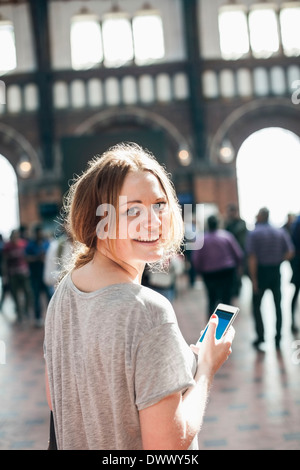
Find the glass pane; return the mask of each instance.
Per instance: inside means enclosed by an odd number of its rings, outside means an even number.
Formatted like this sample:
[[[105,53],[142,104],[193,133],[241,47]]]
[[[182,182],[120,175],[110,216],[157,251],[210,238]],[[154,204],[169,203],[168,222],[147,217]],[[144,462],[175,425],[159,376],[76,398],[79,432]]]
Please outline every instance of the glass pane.
[[[140,15],[133,18],[133,33],[136,63],[141,64],[153,60],[157,60],[163,58],[165,53],[164,43],[163,26],[160,16],[156,15]]]
[[[280,16],[281,28],[282,40],[284,52],[287,56],[296,56],[300,55],[300,7],[296,8],[291,7],[282,10]]]
[[[279,50],[279,40],[277,18],[275,11],[271,8],[260,8],[258,9],[253,9],[249,15],[249,20],[250,40],[253,56],[260,58],[267,58]]]
[[[126,18],[116,17],[118,18],[111,18],[103,20],[103,43],[104,49],[105,65],[109,67],[120,66],[133,59],[133,51],[132,34],[130,21]]]
[[[5,157],[0,154],[0,211],[1,215],[0,222],[0,232],[7,240],[12,230],[19,227],[19,214],[18,191],[18,187],[16,174],[11,164]]]
[[[0,24],[0,71],[7,71],[15,69],[17,65],[16,54],[15,42],[14,31],[13,25],[9,23]]]
[[[278,227],[282,227],[285,222],[287,214],[291,212],[299,213],[299,187],[300,161],[299,157],[300,151],[300,140],[298,136],[290,131],[280,128],[265,128],[249,136],[242,145],[237,156],[237,172],[240,209],[241,216],[245,219],[250,228],[254,227],[255,217],[260,207],[266,206],[270,211],[271,222],[275,223]]]
[[[103,55],[101,35],[100,26],[98,22],[94,20],[82,20],[72,22],[71,27],[71,49],[72,67],[75,69],[87,69],[103,61]]]
[[[219,15],[219,21],[220,43],[221,51],[223,59],[238,59],[249,52],[249,45],[248,30],[246,14],[242,11],[237,11],[232,10],[228,11],[221,11]]]

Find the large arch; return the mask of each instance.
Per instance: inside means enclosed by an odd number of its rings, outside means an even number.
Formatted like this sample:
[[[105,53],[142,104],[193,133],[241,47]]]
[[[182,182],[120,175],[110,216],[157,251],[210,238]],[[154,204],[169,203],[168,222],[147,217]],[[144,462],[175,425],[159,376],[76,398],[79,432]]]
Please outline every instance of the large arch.
[[[239,150],[244,141],[255,132],[268,127],[277,127],[286,129],[293,132],[300,137],[299,118],[300,120],[300,105],[293,104],[292,100],[284,98],[275,98],[273,99],[259,99],[248,102],[232,111],[223,119],[222,123],[215,132],[210,144],[209,151],[209,159],[212,164],[217,165],[219,164],[220,149],[225,139],[228,139],[232,144],[235,156],[237,156]]]
[[[250,228],[254,225],[257,212],[262,207],[267,207],[270,211],[270,221],[278,226],[282,226],[286,222],[288,213],[298,213],[300,210],[299,187],[300,163],[300,139],[296,134],[281,128],[272,128],[268,127],[255,132],[244,141],[237,155],[236,164],[240,214]]]
[[[42,174],[42,170],[40,162],[38,155],[36,151],[28,140],[20,133],[10,126],[6,124],[0,122],[0,142],[2,150],[8,160],[14,168],[16,170],[20,160],[22,157],[27,159],[31,163],[32,167],[31,178],[39,178]]]
[[[173,160],[172,169],[180,166],[178,159],[178,152],[183,149],[187,151],[190,159],[189,164],[192,159],[194,152],[191,144],[182,132],[170,121],[161,115],[153,111],[133,106],[127,106],[129,107],[118,109],[108,109],[95,114],[83,122],[75,129],[74,134],[78,136],[94,133],[96,131],[105,129],[111,126],[115,126],[122,125],[127,122],[131,122],[138,126],[140,126],[151,129],[158,129],[164,132],[170,145],[171,149],[170,155]]]

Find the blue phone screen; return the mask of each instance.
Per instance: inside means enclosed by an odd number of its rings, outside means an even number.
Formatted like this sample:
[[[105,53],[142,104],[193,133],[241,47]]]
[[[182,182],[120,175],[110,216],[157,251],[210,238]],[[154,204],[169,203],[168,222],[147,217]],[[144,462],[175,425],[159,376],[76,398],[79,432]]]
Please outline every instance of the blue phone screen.
[[[219,319],[217,328],[216,333],[216,339],[220,339],[225,331],[233,315],[233,313],[225,312],[227,311],[217,310],[215,313],[217,314]],[[202,342],[206,333],[208,326],[207,326],[201,338],[200,337],[200,342]]]

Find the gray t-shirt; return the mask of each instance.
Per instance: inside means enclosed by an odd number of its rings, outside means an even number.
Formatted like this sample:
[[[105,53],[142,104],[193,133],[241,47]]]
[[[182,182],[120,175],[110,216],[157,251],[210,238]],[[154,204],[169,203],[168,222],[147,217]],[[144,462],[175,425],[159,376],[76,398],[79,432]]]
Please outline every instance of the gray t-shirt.
[[[61,282],[49,304],[46,318],[45,333],[45,352],[58,448],[62,450],[90,449],[95,450],[134,450],[142,449],[142,443],[138,411],[156,403],[172,393],[185,390],[194,384],[194,376],[196,369],[196,361],[194,355],[181,335],[173,309],[169,301],[159,294],[143,286],[135,284],[115,284],[90,293],[83,293],[75,287],[69,273]],[[197,438],[190,448],[197,448]]]

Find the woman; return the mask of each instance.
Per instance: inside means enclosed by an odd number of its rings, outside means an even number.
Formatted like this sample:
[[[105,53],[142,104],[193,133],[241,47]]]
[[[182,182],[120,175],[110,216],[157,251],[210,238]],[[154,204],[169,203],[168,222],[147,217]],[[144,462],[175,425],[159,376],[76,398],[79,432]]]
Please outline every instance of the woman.
[[[60,283],[49,305],[46,321],[45,344],[46,369],[49,383],[48,400],[53,413],[58,449],[197,449],[197,435],[201,426],[209,389],[215,372],[229,356],[234,333],[233,328],[225,339],[216,343],[214,336],[217,320],[212,318],[207,340],[193,351],[198,353],[198,362],[180,333],[172,306],[163,296],[140,284],[146,263],[154,263],[168,258],[179,249],[183,234],[182,219],[173,188],[164,170],[153,157],[134,144],[120,144],[90,163],[88,170],[76,181],[71,190],[68,213],[68,225],[73,240],[79,247],[74,266]]]

